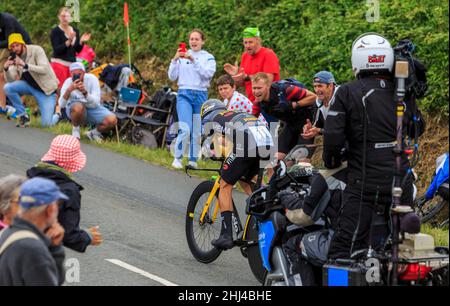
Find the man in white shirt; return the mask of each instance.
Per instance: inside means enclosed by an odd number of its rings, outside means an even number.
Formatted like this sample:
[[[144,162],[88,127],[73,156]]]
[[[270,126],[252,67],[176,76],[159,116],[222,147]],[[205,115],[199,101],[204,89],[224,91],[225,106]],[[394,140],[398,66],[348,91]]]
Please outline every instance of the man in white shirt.
[[[330,108],[334,101],[335,94],[339,87],[336,82],[332,73],[327,71],[320,71],[314,76],[313,81],[314,90],[317,96],[316,103],[317,110],[315,114],[313,124],[308,118],[306,124],[304,125],[303,130],[302,137],[305,139],[309,139],[313,138],[318,135],[322,135],[323,128]]]
[[[98,79],[93,75],[85,72],[85,68],[82,63],[76,62],[71,64],[70,68],[71,78],[68,78],[64,83],[61,90],[61,95],[59,99],[59,104],[61,108],[66,108],[66,113],[72,124],[72,135],[80,139],[80,125],[84,123],[97,126],[93,129],[85,134],[91,140],[101,142],[103,139],[102,133],[107,132],[114,128],[117,123],[117,117],[105,107],[101,105],[101,92]]]

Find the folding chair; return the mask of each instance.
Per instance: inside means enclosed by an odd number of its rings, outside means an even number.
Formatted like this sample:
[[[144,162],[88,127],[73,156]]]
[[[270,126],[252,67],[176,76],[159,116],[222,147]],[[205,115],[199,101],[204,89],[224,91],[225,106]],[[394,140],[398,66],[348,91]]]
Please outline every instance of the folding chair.
[[[117,141],[120,142],[120,134],[126,127],[130,122],[132,116],[134,116],[137,108],[136,107],[140,101],[141,94],[141,90],[125,87],[121,87],[119,94],[119,98],[115,100],[113,111],[119,121],[124,121],[120,129],[117,124],[115,128],[116,133]],[[131,108],[131,113],[128,112]]]

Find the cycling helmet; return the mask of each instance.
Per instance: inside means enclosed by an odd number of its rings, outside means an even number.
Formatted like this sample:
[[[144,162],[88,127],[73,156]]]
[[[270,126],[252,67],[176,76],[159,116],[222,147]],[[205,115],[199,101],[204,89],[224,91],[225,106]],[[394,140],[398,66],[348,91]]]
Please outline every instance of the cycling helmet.
[[[360,36],[353,42],[351,59],[353,72],[357,77],[361,72],[370,73],[392,72],[394,64],[394,52],[388,40],[382,36],[376,33],[365,33]]]
[[[200,115],[201,115],[202,123],[203,124],[210,122],[214,119],[215,116],[221,112],[226,111],[227,109],[224,103],[217,99],[209,99],[202,105]]]

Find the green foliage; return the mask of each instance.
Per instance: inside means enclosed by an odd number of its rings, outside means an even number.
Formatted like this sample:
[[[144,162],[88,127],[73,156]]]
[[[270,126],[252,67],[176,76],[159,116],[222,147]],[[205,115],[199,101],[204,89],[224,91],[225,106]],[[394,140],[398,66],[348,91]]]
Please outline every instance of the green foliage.
[[[186,41],[188,33],[194,28],[202,28],[207,34],[206,49],[215,55],[219,67],[217,75],[224,73],[221,68],[224,63],[239,61],[242,52],[241,35],[243,28],[250,25],[260,27],[265,45],[274,49],[280,59],[283,77],[294,76],[307,84],[315,72],[322,69],[330,69],[340,83],[351,80],[350,49],[353,39],[364,32],[375,31],[386,36],[393,44],[405,37],[411,37],[417,46],[416,56],[427,65],[430,90],[428,96],[420,102],[423,109],[432,114],[437,114],[444,118],[448,116],[449,83],[448,72],[448,47],[449,37],[448,12],[449,4],[447,0],[380,0],[380,20],[369,24],[365,17],[369,8],[368,1],[336,0],[309,1],[305,0],[264,0],[260,1],[240,0],[213,1],[209,0],[129,0],[133,54],[134,58],[144,58],[150,55],[159,58],[164,65],[174,53],[180,41]],[[123,0],[79,0],[81,9],[81,23],[77,25],[81,31],[90,31],[94,34],[92,44],[100,57],[118,57],[126,55],[126,33],[122,20]],[[57,23],[56,14],[58,9],[65,1],[55,0],[39,1],[35,0],[1,0],[0,11],[7,11],[17,16],[31,34],[33,39],[50,51],[48,39],[50,28]]]

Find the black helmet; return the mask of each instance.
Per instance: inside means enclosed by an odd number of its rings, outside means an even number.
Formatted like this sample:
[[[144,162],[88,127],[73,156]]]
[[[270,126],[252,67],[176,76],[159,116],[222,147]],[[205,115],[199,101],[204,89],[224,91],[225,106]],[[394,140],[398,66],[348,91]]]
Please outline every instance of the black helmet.
[[[212,121],[217,114],[223,111],[226,111],[227,109],[224,103],[217,99],[209,99],[202,105],[200,115],[201,115],[202,123],[203,124],[207,123]]]

